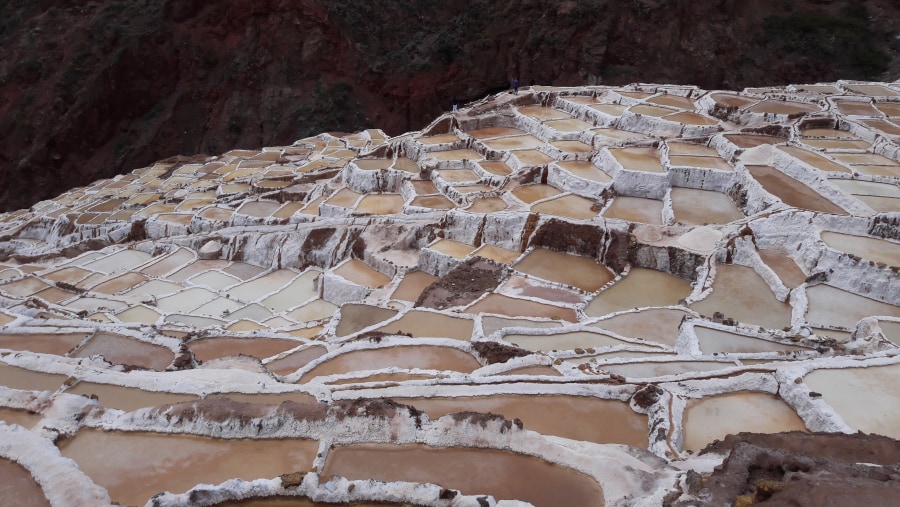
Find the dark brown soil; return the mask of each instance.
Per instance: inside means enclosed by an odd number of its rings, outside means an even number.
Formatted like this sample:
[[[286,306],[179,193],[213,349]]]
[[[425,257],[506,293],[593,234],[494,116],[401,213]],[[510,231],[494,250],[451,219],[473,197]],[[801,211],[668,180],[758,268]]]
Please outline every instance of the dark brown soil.
[[[496,342],[489,342],[479,341],[472,344],[476,352],[489,364],[504,363],[513,358],[527,356],[532,354],[532,352],[524,349]]]
[[[504,274],[503,266],[490,260],[479,257],[470,259],[456,267],[445,276],[424,289],[414,306],[441,309],[456,306],[467,305],[484,294],[493,291],[500,283]]]
[[[900,495],[900,441],[877,435],[851,434],[853,435],[791,432],[771,435],[747,434],[729,435],[724,441],[711,444],[703,452],[729,452],[728,458],[708,478],[698,496],[708,505],[749,505],[832,506],[837,507],[862,506],[871,507],[895,505]],[[675,505],[695,505],[694,501],[683,501]]]

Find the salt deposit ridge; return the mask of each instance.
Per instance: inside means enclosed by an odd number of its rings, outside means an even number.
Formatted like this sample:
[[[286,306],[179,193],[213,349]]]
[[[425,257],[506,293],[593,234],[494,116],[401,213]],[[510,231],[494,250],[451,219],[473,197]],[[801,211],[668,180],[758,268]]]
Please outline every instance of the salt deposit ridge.
[[[730,450],[708,445],[736,432],[861,432],[900,437],[900,83],[836,83],[727,91],[643,84],[625,87],[533,88],[492,96],[440,117],[424,130],[388,139],[382,131],[324,134],[286,146],[169,159],[0,217],[0,492],[18,505],[300,506],[344,504],[429,506],[692,505],[718,498],[714,471]],[[726,501],[747,505],[781,491],[757,482],[748,490],[730,493]]]

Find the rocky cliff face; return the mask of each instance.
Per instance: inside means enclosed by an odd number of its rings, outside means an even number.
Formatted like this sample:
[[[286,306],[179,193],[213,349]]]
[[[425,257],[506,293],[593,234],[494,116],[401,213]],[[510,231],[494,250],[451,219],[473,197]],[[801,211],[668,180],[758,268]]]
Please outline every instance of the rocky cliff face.
[[[900,7],[892,0],[847,1],[809,0],[786,2],[773,0],[697,2],[685,0],[583,0],[552,3],[533,1],[368,2],[304,0],[161,1],[157,0],[39,1],[10,0],[0,4],[0,197],[0,210],[17,209],[72,187],[177,154],[218,153],[234,146],[254,147],[281,144],[324,130],[354,130],[377,125],[392,134],[421,127],[457,97],[461,102],[503,89],[517,75],[523,84],[618,84],[636,81],[686,83],[712,88],[733,88],[776,83],[848,79],[896,79],[900,70]]]

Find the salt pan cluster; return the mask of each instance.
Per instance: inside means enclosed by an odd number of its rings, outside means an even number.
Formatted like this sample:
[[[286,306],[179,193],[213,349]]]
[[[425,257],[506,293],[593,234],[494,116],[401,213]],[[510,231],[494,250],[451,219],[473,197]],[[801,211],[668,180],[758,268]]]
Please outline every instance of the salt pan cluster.
[[[494,95],[439,118],[422,131],[389,138],[380,130],[314,136],[287,146],[169,159],[0,217],[0,487],[20,505],[271,505],[455,505],[660,505],[664,499],[694,499],[684,485],[687,471],[709,472],[724,456],[696,452],[731,432],[869,432],[900,438],[900,111],[900,83],[837,83],[713,92],[685,86],[536,88]]]

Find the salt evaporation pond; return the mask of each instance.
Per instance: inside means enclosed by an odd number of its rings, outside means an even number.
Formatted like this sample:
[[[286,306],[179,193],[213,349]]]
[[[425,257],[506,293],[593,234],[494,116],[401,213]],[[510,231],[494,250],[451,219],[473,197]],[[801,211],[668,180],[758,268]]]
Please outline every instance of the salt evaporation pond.
[[[464,494],[489,494],[499,499],[522,499],[538,507],[558,505],[604,506],[603,493],[595,481],[579,472],[524,455],[488,449],[446,448],[430,448],[423,446],[398,446],[367,444],[337,448],[330,453],[322,474],[326,477],[337,475],[352,478],[371,478],[384,481],[402,481],[439,484],[444,487],[458,490]]]
[[[234,477],[248,480],[276,477],[289,471],[305,470],[310,467],[318,449],[318,442],[298,439],[219,439],[187,435],[169,435],[141,432],[107,432],[91,429],[83,429],[73,438],[62,443],[59,448],[63,456],[73,459],[84,473],[108,490],[113,501],[129,505],[143,505],[155,494],[164,491],[183,492],[201,483],[218,484]]]
[[[50,507],[50,503],[46,498],[40,486],[34,479],[29,471],[17,463],[0,457],[0,496],[5,504],[26,507]]]
[[[689,401],[684,416],[684,449],[698,451],[715,440],[724,438],[727,434],[734,434],[744,431],[771,433],[787,431],[805,431],[806,428],[799,416],[783,401],[768,393],[737,393]]]
[[[426,412],[430,418],[436,419],[448,414],[470,411],[499,414],[510,420],[521,419],[526,429],[577,440],[584,440],[599,443],[615,443],[638,446],[646,446],[647,434],[647,418],[634,412],[625,403],[615,400],[605,400],[589,397],[558,395],[494,395],[482,397],[430,398],[393,398],[398,402],[411,405]]]
[[[900,438],[900,425],[896,424],[900,416],[900,396],[896,387],[900,378],[900,368],[895,365],[888,366],[860,368],[824,369],[814,371],[804,377],[803,381],[813,391],[821,393],[825,402],[832,406],[846,423],[856,430],[885,435],[895,438]]]

